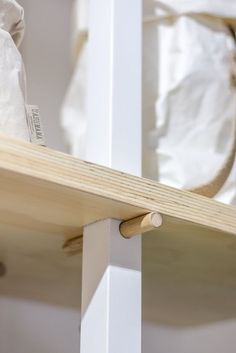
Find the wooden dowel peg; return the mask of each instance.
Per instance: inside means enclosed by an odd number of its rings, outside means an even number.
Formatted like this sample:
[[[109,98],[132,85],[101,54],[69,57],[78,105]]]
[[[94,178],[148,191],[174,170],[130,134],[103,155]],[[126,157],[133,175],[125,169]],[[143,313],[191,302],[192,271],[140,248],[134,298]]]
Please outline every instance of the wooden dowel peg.
[[[82,235],[75,237],[68,240],[63,244],[63,249],[67,255],[73,255],[82,252],[83,242],[83,235]]]
[[[141,234],[152,230],[161,226],[162,224],[162,216],[154,211],[150,213],[146,214],[121,223],[120,226],[120,232],[122,236],[128,239],[138,234]],[[63,245],[63,250],[69,255],[73,255],[82,252],[83,242],[83,235],[78,236],[67,240]]]
[[[162,216],[159,214],[155,212],[151,212],[151,213],[146,214],[127,221],[122,222],[120,225],[120,232],[122,236],[126,238],[130,238],[138,234],[141,234],[152,230],[161,226],[162,224]]]

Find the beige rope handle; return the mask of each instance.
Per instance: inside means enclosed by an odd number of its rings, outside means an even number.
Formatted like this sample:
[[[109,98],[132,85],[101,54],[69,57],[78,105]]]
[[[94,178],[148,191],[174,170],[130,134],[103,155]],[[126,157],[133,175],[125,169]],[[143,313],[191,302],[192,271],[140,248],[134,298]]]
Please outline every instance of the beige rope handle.
[[[224,165],[223,166],[214,178],[210,182],[195,188],[191,189],[189,189],[189,191],[205,196],[212,198],[213,197],[218,193],[225,183],[232,169],[234,163],[236,152],[236,131],[234,137],[233,145],[230,151],[230,153]]]

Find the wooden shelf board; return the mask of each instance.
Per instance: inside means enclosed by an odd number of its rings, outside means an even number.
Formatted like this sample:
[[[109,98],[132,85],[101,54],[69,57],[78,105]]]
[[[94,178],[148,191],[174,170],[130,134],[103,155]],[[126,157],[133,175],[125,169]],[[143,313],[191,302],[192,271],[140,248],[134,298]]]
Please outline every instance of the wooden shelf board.
[[[3,136],[0,139],[0,260],[7,265],[7,275],[0,279],[0,294],[74,307],[79,303],[81,260],[80,255],[69,257],[62,252],[62,245],[65,237],[72,237],[80,234],[84,225],[105,218],[128,219],[152,211],[160,212],[164,218],[163,226],[156,230],[143,236],[143,318],[158,324],[185,326],[198,325],[210,322],[236,318],[236,236],[235,208],[221,204],[200,196],[161,185],[153,181],[124,174],[107,168],[84,162],[70,156],[49,149],[10,139]]]
[[[2,136],[0,140],[0,206],[2,217],[7,221],[22,225],[51,232],[56,232],[61,228],[68,237],[79,232],[83,225],[105,218],[128,219],[150,211],[155,211],[167,216],[176,218],[183,221],[191,222],[228,233],[236,234],[235,208],[227,206],[197,195],[158,184],[157,182],[129,175],[100,166],[85,162],[62,153],[53,151],[47,148],[35,146],[27,143],[10,139]]]

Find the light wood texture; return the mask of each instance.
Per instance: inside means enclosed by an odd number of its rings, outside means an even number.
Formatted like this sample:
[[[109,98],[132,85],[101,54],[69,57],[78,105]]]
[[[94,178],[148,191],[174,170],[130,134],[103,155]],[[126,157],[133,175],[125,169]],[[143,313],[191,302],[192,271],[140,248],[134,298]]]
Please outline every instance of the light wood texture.
[[[53,151],[46,148],[7,138],[2,136],[0,140],[0,178],[1,182],[0,191],[0,222],[13,224],[27,228],[56,233],[62,230],[66,236],[71,237],[82,234],[82,226],[106,218],[113,218],[123,220],[128,220],[150,212],[155,212],[181,220],[191,222],[228,233],[236,234],[236,225],[235,208],[218,203],[204,197],[165,186],[153,181],[133,176],[93,164],[84,162],[65,154]]]
[[[163,223],[161,227],[146,234],[143,239],[143,318],[157,324],[180,326],[200,325],[211,322],[236,319],[236,229],[235,208],[223,205],[203,197],[163,186],[153,181],[135,177],[88,163],[82,162],[75,158],[48,149],[1,137],[0,142],[0,261],[6,265],[6,275],[0,279],[0,294],[6,296],[11,296],[40,301],[56,305],[76,307],[80,300],[81,254],[67,257],[62,248],[64,240],[80,235],[84,224],[108,217],[127,220],[149,212],[162,213]]]
[[[162,222],[162,218],[160,214],[153,212],[137,217],[127,221],[122,222],[120,225],[120,232],[122,236],[128,239],[138,234],[142,234],[152,230],[161,226]]]
[[[178,326],[197,326],[210,323],[236,319],[236,237],[190,223],[168,218],[164,220],[162,227],[145,235],[143,239],[143,319],[156,323]]]

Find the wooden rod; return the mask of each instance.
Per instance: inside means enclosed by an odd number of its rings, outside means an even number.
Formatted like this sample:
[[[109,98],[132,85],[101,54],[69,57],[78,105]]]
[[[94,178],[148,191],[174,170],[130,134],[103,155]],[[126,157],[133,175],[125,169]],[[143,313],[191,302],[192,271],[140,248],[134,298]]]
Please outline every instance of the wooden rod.
[[[83,235],[79,235],[81,236],[74,237],[70,239],[67,240],[63,245],[63,249],[67,255],[72,255],[83,252],[82,251],[83,243]]]
[[[138,234],[141,234],[152,230],[161,226],[162,224],[162,216],[154,211],[150,213],[146,214],[121,223],[120,226],[120,232],[122,236],[128,239]],[[82,252],[83,242],[83,235],[78,236],[67,240],[63,245],[63,250],[69,255],[73,255]]]
[[[141,234],[152,230],[161,226],[162,224],[162,216],[159,214],[155,212],[151,212],[151,213],[146,214],[127,221],[122,222],[120,225],[120,232],[122,236],[126,238],[130,238],[138,234]]]

